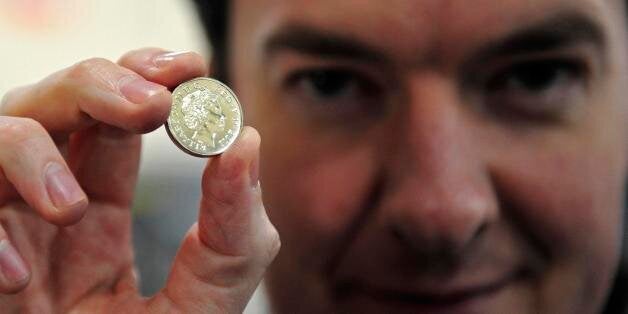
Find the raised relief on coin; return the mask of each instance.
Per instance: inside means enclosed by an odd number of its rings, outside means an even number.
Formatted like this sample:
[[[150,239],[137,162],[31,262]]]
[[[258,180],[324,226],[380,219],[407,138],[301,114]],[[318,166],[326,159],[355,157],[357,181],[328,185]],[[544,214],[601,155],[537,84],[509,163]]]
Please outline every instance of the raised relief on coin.
[[[241,129],[243,117],[241,107],[234,93],[224,84],[216,80],[208,78],[197,78],[179,85],[173,92],[173,101],[171,111],[167,121],[166,129],[173,140],[182,150],[195,156],[206,157],[222,153],[235,141]]]

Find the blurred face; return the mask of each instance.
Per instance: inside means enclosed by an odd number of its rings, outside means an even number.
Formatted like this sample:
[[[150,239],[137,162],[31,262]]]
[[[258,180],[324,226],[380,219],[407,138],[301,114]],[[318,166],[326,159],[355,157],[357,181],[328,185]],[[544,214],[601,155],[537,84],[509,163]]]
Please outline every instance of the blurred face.
[[[266,208],[282,237],[283,247],[266,280],[277,313],[595,313],[602,306],[617,265],[628,146],[624,8],[621,0],[476,0],[396,0],[380,1],[234,0],[231,15],[230,74],[247,112],[248,123],[258,128],[262,136],[262,178]]]

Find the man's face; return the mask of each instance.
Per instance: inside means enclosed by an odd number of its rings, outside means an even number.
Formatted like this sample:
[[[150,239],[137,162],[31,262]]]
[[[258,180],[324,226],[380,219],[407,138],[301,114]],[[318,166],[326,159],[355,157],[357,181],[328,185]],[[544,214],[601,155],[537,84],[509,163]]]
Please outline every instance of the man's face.
[[[261,173],[266,207],[282,238],[283,247],[266,280],[277,313],[593,313],[603,304],[617,264],[628,147],[624,9],[622,0],[415,0],[364,1],[360,0],[235,0],[231,12],[230,76],[247,112],[248,123],[258,128],[262,136]]]

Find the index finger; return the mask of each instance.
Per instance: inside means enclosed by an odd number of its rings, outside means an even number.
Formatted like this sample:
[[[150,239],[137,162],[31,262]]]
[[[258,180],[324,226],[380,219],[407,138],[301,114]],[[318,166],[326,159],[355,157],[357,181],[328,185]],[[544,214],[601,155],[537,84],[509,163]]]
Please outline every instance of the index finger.
[[[165,122],[169,112],[171,95],[165,86],[147,80],[135,72],[104,59],[95,58],[83,61],[56,73],[35,84],[13,90],[7,93],[0,104],[0,115],[24,117],[32,118],[40,123],[53,135],[70,133],[90,126],[98,122],[102,122],[135,133],[142,133],[154,130]]]

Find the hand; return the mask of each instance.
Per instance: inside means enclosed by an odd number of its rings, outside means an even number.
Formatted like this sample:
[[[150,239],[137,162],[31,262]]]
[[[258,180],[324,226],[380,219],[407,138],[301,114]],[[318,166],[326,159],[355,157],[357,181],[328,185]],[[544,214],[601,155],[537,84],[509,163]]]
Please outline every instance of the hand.
[[[143,313],[235,313],[243,310],[268,265],[279,250],[279,239],[265,212],[258,183],[259,136],[255,130],[247,127],[233,146],[221,156],[210,159],[204,172],[198,222],[188,232],[176,257],[165,287],[153,297],[145,299],[138,294],[133,261],[130,208],[137,176],[140,152],[140,133],[151,131],[164,123],[169,112],[171,93],[167,90],[186,80],[207,74],[202,57],[193,53],[168,54],[161,50],[152,48],[129,52],[116,64],[103,59],[89,59],[56,73],[36,84],[10,91],[0,103],[0,308],[2,313]]]

